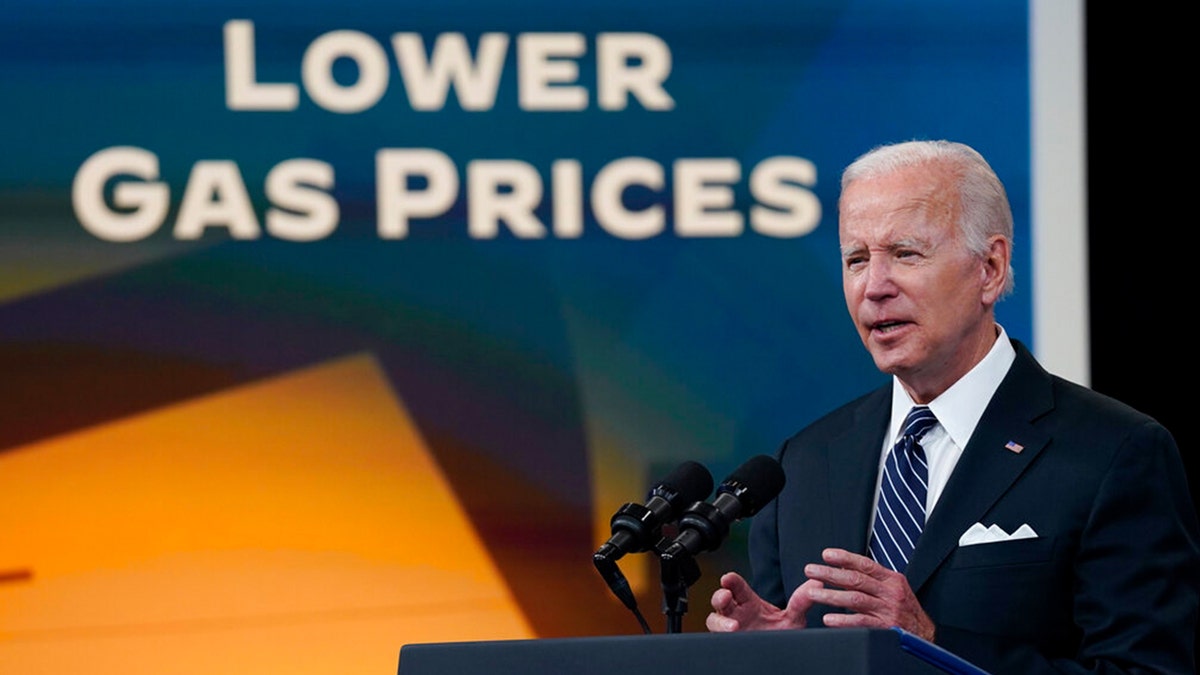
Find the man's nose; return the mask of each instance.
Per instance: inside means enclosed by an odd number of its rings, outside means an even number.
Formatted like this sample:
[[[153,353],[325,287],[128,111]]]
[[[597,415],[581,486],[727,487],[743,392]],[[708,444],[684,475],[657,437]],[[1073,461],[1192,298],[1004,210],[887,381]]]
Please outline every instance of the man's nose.
[[[875,256],[868,261],[867,268],[865,272],[865,298],[872,300],[880,300],[897,295],[898,290],[893,277],[890,261],[883,257]]]

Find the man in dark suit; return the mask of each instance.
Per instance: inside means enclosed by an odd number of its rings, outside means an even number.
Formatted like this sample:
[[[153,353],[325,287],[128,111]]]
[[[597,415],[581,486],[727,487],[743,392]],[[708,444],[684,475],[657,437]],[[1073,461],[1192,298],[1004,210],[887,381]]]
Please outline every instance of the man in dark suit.
[[[843,174],[839,221],[844,290],[851,317],[879,369],[894,376],[891,384],[830,413],[787,441],[779,453],[788,481],[783,493],[754,519],[751,532],[752,585],[733,572],[722,577],[707,624],[712,631],[801,628],[806,626],[904,628],[996,673],[1195,673],[1194,639],[1200,606],[1200,536],[1175,442],[1158,423],[1122,404],[1046,373],[1020,343],[1010,340],[994,319],[994,304],[1011,289],[1012,218],[1004,188],[984,158],[966,145],[937,141],[883,146],[859,158]]]

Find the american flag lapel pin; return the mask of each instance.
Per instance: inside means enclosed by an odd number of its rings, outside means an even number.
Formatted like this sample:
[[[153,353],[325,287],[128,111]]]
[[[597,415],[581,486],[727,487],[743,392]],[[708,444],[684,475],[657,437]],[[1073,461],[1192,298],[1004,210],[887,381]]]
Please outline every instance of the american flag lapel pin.
[[[1005,444],[1005,448],[1010,451],[1017,454],[1021,453],[1024,449],[1023,445],[1011,440]]]

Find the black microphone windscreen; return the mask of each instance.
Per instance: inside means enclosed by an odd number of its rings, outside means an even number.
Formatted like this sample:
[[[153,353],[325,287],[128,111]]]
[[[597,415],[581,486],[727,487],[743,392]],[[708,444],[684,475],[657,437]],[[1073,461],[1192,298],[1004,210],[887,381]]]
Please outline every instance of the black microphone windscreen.
[[[686,461],[681,464],[652,489],[648,497],[659,496],[672,503],[676,508],[681,509],[695,502],[706,499],[713,489],[713,479],[710,472],[702,465],[693,461]]]
[[[725,480],[718,489],[718,493],[731,493],[742,502],[746,510],[742,517],[753,515],[781,492],[786,480],[783,469],[775,459],[766,455],[758,455],[746,461]]]

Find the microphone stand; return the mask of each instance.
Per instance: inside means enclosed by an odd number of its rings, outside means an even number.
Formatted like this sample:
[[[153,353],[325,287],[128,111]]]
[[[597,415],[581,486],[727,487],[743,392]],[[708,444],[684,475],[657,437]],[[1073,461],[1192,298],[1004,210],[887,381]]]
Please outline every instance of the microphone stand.
[[[683,549],[676,555],[663,548],[656,547],[661,566],[660,575],[663,594],[663,612],[666,617],[667,633],[672,634],[682,633],[682,620],[688,609],[688,588],[700,578],[699,567],[694,558]]]

